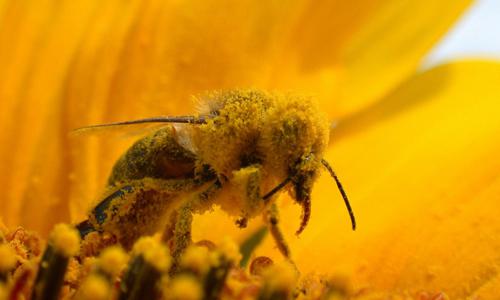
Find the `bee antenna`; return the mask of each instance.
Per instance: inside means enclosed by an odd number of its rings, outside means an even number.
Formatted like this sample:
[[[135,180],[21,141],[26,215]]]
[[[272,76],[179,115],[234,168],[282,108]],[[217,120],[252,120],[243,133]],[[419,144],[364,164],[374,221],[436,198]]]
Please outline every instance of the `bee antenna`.
[[[147,123],[177,123],[200,124],[206,124],[208,116],[161,116],[157,117],[154,117],[142,119],[127,121],[120,122],[116,122],[104,124],[93,125],[77,128],[76,131],[81,130],[91,129],[103,127],[107,127],[129,125]]]
[[[280,190],[284,187],[291,181],[291,177],[287,177],[285,180],[272,189],[272,190],[262,197],[263,200],[266,201]]]
[[[333,169],[326,160],[322,159],[321,162],[325,168],[329,171],[330,174],[334,179],[341,194],[344,201],[350,217],[352,225],[352,229],[355,230],[356,228],[356,222],[354,214],[351,207],[347,196],[344,190],[340,181],[336,175]]]

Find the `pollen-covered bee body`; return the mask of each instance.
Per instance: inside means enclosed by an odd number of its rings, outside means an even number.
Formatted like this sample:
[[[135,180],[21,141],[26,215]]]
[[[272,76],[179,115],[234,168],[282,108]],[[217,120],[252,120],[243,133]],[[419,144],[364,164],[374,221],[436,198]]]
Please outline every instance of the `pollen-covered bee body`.
[[[278,177],[282,179],[288,176],[290,171],[302,157],[314,153],[321,157],[328,143],[329,131],[329,124],[325,115],[321,112],[312,98],[293,95],[268,93],[256,90],[236,90],[209,95],[201,109],[200,115],[210,115],[206,123],[191,128],[193,142],[196,147],[198,157],[213,167],[216,172],[229,176],[231,172],[251,164],[260,164],[269,171],[267,177]]]
[[[126,248],[130,248],[139,237],[155,233],[165,223],[169,213],[177,209],[183,192],[188,192],[195,187],[189,180],[179,180],[176,182],[170,182],[170,187],[163,186],[164,190],[160,190],[156,184],[148,179],[143,179],[143,181],[127,183],[115,189],[98,204],[93,210],[89,216],[89,221],[92,225],[94,230],[101,232],[107,232],[113,234],[120,243]],[[167,188],[171,189],[170,193]]]
[[[161,117],[92,126],[91,128],[128,125],[142,123],[183,123],[175,127],[169,125],[138,141],[117,161],[109,178],[107,191],[102,199],[89,214],[89,219],[78,226],[82,235],[90,231],[109,232],[115,235],[122,244],[129,245],[141,235],[150,234],[164,226],[163,240],[171,245],[174,257],[183,251],[190,242],[192,214],[204,212],[215,204],[237,219],[237,226],[245,227],[248,219],[262,214],[283,255],[289,258],[289,251],[278,225],[279,219],[275,202],[277,191],[286,190],[303,209],[302,220],[297,235],[305,228],[310,216],[311,190],[322,166],[326,167],[337,183],[349,211],[354,229],[354,218],[341,185],[330,166],[323,158],[329,135],[329,122],[312,98],[286,94],[270,93],[257,90],[233,90],[208,94],[200,98],[200,107],[198,116]]]
[[[293,184],[290,191],[294,199],[304,207],[305,217],[302,226],[306,225],[310,202],[310,191],[321,167],[321,160],[329,139],[329,123],[312,98],[286,94],[269,93],[256,90],[236,90],[208,95],[199,114],[210,116],[205,123],[192,127],[192,138],[198,157],[212,167],[217,174],[223,174],[228,180],[228,187],[219,198],[218,202],[224,210],[243,219],[248,219],[262,212],[264,202],[255,200],[247,190],[247,195],[235,192],[241,189],[243,181],[245,188],[253,185],[254,194],[261,196],[260,191],[268,191],[289,177]],[[253,180],[247,181],[245,175],[259,178],[256,184]]]
[[[196,156],[178,143],[175,127],[168,125],[136,142],[115,164],[108,180],[108,185],[102,198],[90,213],[86,226],[89,231],[107,232],[113,234],[121,244],[128,248],[141,236],[153,233],[166,224],[170,214],[177,209],[187,195],[195,192],[207,182],[214,179],[214,173],[202,166],[198,172]]]
[[[115,186],[124,181],[146,178],[173,179],[193,178],[197,160],[196,155],[178,143],[176,131],[173,126],[166,126],[143,138],[138,141],[125,152],[115,164],[109,177],[108,181],[108,185]]]

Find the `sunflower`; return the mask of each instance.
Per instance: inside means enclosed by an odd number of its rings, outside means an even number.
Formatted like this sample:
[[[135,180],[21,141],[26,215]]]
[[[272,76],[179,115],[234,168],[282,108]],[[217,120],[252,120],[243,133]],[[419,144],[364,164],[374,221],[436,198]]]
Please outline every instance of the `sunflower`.
[[[354,0],[310,1],[193,0],[189,1],[133,0],[24,1],[0,0],[0,180],[5,188],[0,200],[0,216],[8,227],[22,226],[46,236],[55,223],[83,220],[90,204],[100,195],[112,164],[133,139],[101,137],[73,138],[68,132],[80,126],[166,114],[186,114],[195,110],[188,97],[207,91],[242,87],[297,92],[314,95],[335,124],[326,158],[333,163],[348,192],[359,221],[358,231],[352,232],[333,182],[326,176],[322,176],[314,188],[311,223],[300,237],[293,236],[301,213],[282,196],[282,221],[297,265],[303,273],[317,272],[348,282],[353,295],[360,298],[419,297],[430,300],[438,297],[495,299],[500,293],[500,223],[497,216],[500,191],[498,144],[500,129],[500,63],[489,61],[457,61],[419,72],[422,58],[470,4],[471,0],[415,1]],[[248,233],[233,229],[233,220],[218,211],[195,218],[194,239],[220,241],[225,234],[242,241]],[[280,259],[272,241],[266,240],[255,253]],[[249,223],[250,228],[259,226],[258,220]]]

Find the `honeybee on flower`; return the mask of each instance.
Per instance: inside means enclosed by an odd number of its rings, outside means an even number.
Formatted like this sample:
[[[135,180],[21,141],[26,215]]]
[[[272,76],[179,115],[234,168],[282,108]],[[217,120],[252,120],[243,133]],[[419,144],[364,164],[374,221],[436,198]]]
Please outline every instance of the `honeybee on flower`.
[[[107,192],[89,214],[87,219],[77,226],[83,238],[91,232],[104,232],[112,234],[124,247],[129,247],[141,236],[154,233],[163,227],[163,240],[170,245],[173,257],[177,259],[191,242],[191,222],[194,213],[203,213],[216,204],[231,215],[237,217],[236,225],[243,228],[249,219],[262,215],[280,251],[286,258],[290,259],[290,250],[279,227],[279,214],[275,200],[279,191],[288,191],[297,204],[302,207],[302,219],[297,234],[301,233],[306,227],[310,217],[311,191],[321,169],[326,168],[335,180],[344,200],[351,218],[353,230],[355,227],[355,219],[346,195],[333,170],[323,156],[329,137],[329,123],[313,99],[289,94],[270,93],[257,90],[232,90],[207,94],[201,99],[198,115],[153,118],[83,127],[82,130],[149,123],[174,123],[157,130],[136,142],[116,163],[108,180]]]

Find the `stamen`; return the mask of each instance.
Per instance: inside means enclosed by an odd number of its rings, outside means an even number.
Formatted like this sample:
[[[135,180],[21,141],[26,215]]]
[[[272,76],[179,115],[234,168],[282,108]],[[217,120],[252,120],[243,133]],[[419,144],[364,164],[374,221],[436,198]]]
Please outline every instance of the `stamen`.
[[[261,289],[258,298],[259,299],[263,300],[292,299],[292,293],[298,279],[298,274],[292,265],[285,263],[281,263],[279,264],[274,264],[264,270],[262,276],[265,283]]]
[[[259,256],[252,260],[252,261],[249,268],[250,275],[251,274],[255,276],[262,276],[265,270],[272,266],[274,263],[272,259],[268,257],[264,256]]]
[[[171,263],[171,257],[169,256],[167,247],[159,242],[150,237],[145,237],[138,240],[134,246],[133,252],[137,255],[131,261],[129,269],[125,275],[120,288],[120,293],[118,299],[135,299],[154,299],[158,298],[160,292],[157,288],[157,284],[165,273],[166,274]]]
[[[112,281],[118,276],[120,275],[122,271],[126,268],[126,264],[128,259],[128,256],[122,248],[118,246],[112,246],[103,250],[100,255],[98,261],[98,267],[99,273],[103,274]]]
[[[112,286],[105,276],[94,273],[85,278],[77,292],[76,291],[75,299],[80,300],[104,300],[109,299],[112,292]]]
[[[163,286],[164,290],[163,293],[164,299],[183,299],[187,300],[204,299],[202,287],[199,281],[195,276],[188,274],[182,274],[175,277],[167,284]]]
[[[7,280],[10,272],[16,265],[17,261],[16,254],[9,244],[0,244],[0,283],[8,281]]]
[[[205,276],[208,271],[210,267],[211,260],[210,253],[207,247],[194,245],[189,246],[181,257],[180,264],[179,273],[191,274],[195,275],[200,278]]]
[[[204,284],[204,300],[215,300],[220,299],[220,294],[226,282],[227,277],[231,268],[239,264],[241,257],[238,246],[232,240],[225,238],[218,246],[218,251],[214,254],[218,256],[215,262],[208,271]]]
[[[209,300],[214,300],[219,299],[220,292],[221,292],[225,282],[228,274],[231,267],[231,263],[226,257],[222,256],[217,264],[211,267],[207,273],[204,285],[204,299]]]
[[[63,224],[59,224],[54,229],[51,234],[47,247],[40,262],[37,276],[35,280],[34,286],[31,299],[36,300],[42,299],[45,300],[58,299],[58,296],[63,284],[64,277],[68,264],[70,258],[78,253],[80,240],[78,231],[69,225]]]

